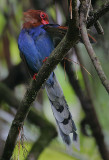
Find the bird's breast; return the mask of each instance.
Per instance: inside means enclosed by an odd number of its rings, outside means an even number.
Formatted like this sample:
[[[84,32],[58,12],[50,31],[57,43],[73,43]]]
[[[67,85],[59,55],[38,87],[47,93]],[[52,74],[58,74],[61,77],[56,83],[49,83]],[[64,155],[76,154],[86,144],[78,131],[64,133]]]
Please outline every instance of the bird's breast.
[[[32,36],[33,39],[36,47],[40,54],[42,58],[42,62],[45,58],[46,57],[48,57],[54,48],[54,45],[52,40],[48,33],[41,27],[37,27],[35,28],[29,32],[30,36]]]
[[[22,54],[24,54],[26,60],[31,69],[35,71],[33,72],[37,72],[40,68],[42,66],[43,62],[44,59],[49,56],[54,48],[53,42],[51,38],[47,32],[40,26],[40,27],[33,28],[29,29],[23,29],[20,34],[18,41],[20,52],[21,50]]]

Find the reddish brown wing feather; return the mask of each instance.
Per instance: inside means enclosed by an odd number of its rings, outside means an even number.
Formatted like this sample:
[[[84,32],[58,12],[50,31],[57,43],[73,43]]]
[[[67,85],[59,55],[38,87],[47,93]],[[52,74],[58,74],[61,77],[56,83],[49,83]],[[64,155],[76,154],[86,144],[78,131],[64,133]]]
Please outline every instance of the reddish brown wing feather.
[[[56,37],[63,38],[63,37],[66,33],[68,28],[66,27],[58,26],[60,27],[53,27],[56,25],[50,24],[46,25],[43,27],[48,33],[49,33],[52,38]]]
[[[65,26],[64,28],[64,26],[54,27],[54,25],[51,24],[45,25],[44,28],[50,35],[52,38],[56,38],[60,39],[61,42],[61,40],[64,36],[66,33],[68,29],[69,28]],[[93,38],[89,33],[88,36],[91,43],[95,43],[98,42],[94,39],[96,38]],[[81,43],[82,41],[81,36],[80,38]]]
[[[95,38],[93,37],[88,33],[89,41],[90,39],[91,43],[96,43],[97,42]],[[59,26],[58,28],[63,30],[67,30],[69,28],[67,27]]]

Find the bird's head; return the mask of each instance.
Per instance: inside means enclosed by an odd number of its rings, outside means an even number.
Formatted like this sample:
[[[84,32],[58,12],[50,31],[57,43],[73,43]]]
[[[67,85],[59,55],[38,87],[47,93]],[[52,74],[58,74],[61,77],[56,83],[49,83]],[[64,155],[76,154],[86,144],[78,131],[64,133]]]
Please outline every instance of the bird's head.
[[[43,25],[48,24],[49,24],[49,22],[48,15],[44,12],[40,10],[29,10],[25,12],[24,13],[23,21],[24,20],[23,28],[29,28],[36,27],[43,24]]]

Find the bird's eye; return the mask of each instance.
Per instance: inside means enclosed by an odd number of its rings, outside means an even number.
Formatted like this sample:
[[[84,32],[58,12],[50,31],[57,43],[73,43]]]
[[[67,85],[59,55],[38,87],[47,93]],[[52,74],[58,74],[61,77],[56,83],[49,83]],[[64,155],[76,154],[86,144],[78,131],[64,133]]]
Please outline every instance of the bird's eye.
[[[41,12],[40,15],[41,18],[45,18],[46,16],[47,15]]]

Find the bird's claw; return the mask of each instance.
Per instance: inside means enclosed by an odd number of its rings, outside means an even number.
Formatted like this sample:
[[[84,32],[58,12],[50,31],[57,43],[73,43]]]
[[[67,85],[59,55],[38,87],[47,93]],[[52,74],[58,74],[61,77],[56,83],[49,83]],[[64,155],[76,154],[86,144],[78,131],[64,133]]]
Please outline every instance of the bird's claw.
[[[33,80],[36,80],[37,73],[36,72],[33,76]]]
[[[43,60],[43,64],[47,59],[49,57],[44,57],[46,58]]]

